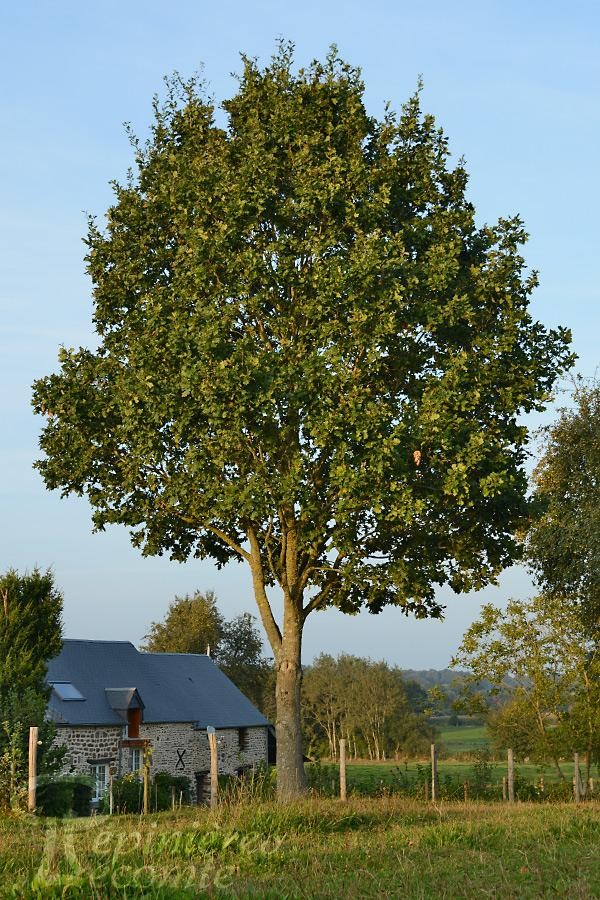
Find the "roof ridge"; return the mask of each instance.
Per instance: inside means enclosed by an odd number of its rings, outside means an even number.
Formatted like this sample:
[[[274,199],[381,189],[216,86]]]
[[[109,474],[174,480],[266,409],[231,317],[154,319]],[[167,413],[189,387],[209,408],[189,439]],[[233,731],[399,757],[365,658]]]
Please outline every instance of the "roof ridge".
[[[83,643],[106,644],[124,644],[132,646],[136,649],[132,641],[125,640],[99,639],[68,638],[63,638],[63,643]]]

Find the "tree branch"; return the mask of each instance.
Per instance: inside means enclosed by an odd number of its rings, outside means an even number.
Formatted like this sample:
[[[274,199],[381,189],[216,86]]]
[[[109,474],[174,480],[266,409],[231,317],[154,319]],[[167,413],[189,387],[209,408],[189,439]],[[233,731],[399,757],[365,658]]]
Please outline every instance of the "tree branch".
[[[251,526],[246,529],[251,548],[251,553],[249,557],[249,562],[252,574],[255,597],[263,625],[276,658],[282,643],[282,637],[280,629],[274,617],[268,597],[266,593],[264,574],[260,552],[260,548],[256,532]]]
[[[185,523],[195,527],[200,527],[210,531],[245,560],[250,562],[251,558],[250,554],[245,550],[225,532],[217,526],[195,519],[171,507],[158,498],[155,503],[166,512],[174,515]]]
[[[302,612],[303,620],[315,609],[322,605],[331,593],[337,580],[331,576],[316,596],[304,607]],[[308,569],[306,575],[311,571],[323,571],[340,575],[340,565],[344,558],[343,554],[339,553],[332,567],[312,567],[312,569]]]

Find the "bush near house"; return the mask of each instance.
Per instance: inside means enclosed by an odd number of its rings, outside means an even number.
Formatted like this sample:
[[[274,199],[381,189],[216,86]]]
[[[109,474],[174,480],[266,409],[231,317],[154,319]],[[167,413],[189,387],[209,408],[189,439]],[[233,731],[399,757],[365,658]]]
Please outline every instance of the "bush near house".
[[[190,803],[190,780],[184,776],[173,776],[166,772],[157,772],[149,785],[149,811],[154,812],[161,811],[171,808],[174,795],[178,805],[181,795],[182,803]],[[143,808],[143,782],[135,773],[129,773],[113,780],[113,813],[140,813]],[[108,792],[104,796],[101,808],[102,813],[108,813],[110,802]]]
[[[89,777],[79,775],[55,778],[51,777],[46,778],[42,777],[38,780],[37,793],[36,797],[38,814],[49,817],[64,817],[72,813],[78,816],[86,816],[90,814],[90,806],[93,794],[93,780]]]

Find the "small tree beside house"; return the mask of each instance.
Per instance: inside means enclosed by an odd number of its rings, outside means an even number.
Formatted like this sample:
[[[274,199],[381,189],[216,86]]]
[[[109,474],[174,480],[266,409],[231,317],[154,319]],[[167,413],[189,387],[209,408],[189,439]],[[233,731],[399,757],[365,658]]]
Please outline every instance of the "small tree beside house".
[[[39,726],[38,770],[41,775],[54,773],[60,765],[62,752],[54,745],[55,725],[45,717],[50,691],[46,679],[47,660],[59,653],[62,643],[62,594],[55,588],[53,574],[35,569],[30,573],[20,574],[12,569],[0,577],[0,807],[22,806],[26,803],[29,730],[30,726]]]

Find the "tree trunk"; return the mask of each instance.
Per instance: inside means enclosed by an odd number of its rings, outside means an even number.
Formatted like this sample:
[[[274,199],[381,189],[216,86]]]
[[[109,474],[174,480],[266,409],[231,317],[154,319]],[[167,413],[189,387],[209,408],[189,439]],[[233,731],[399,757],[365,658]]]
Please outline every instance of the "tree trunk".
[[[284,622],[281,648],[277,660],[276,700],[277,778],[277,792],[279,800],[290,800],[306,792],[307,787],[303,761],[301,717],[301,684],[302,680],[301,659],[301,628],[296,622]]]
[[[565,778],[563,771],[560,766],[559,760],[557,755],[553,754],[552,759],[558,775],[562,782]]]

